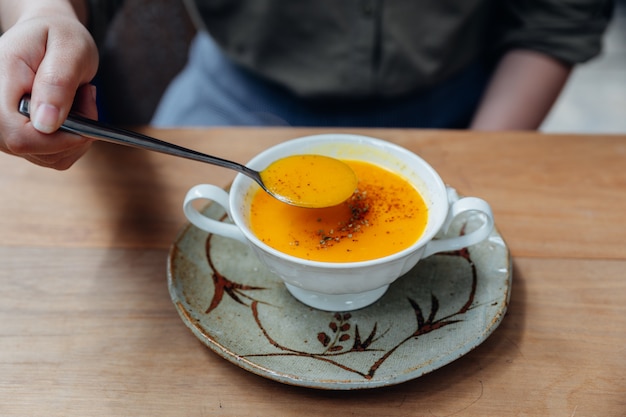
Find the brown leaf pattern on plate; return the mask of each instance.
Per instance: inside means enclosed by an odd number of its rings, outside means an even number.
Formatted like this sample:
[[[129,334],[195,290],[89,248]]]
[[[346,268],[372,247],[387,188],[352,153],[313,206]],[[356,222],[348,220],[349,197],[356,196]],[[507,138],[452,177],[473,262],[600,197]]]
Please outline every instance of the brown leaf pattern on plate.
[[[243,305],[247,305],[242,299],[247,299],[250,301],[256,301],[253,297],[249,296],[245,291],[263,290],[266,288],[245,285],[234,282],[221,274],[214,264],[211,255],[211,239],[213,235],[209,235],[206,241],[206,248],[205,248],[209,265],[212,271],[212,278],[214,285],[214,294],[210,304],[204,312],[208,314],[220,305],[225,294],[227,295],[236,302]],[[226,215],[221,218],[222,222],[225,219]]]
[[[377,371],[397,350],[407,343],[429,333],[439,330],[449,325],[462,321],[462,315],[472,308],[477,288],[478,275],[475,266],[467,249],[436,255],[437,256],[455,256],[466,260],[470,266],[471,276],[470,290],[466,300],[457,310],[439,318],[439,300],[436,294],[431,294],[430,310],[426,312],[414,299],[407,297],[407,301],[414,313],[415,325],[413,332],[409,332],[392,347],[385,350],[376,348],[376,342],[386,334],[389,329],[379,333],[378,323],[374,323],[364,340],[359,326],[351,322],[354,314],[343,312],[332,313],[326,328],[312,331],[315,336],[311,338],[318,342],[321,350],[304,351],[282,344],[274,339],[262,321],[259,311],[259,304],[266,304],[247,293],[251,291],[262,290],[266,288],[242,284],[232,281],[217,270],[211,258],[211,234],[206,240],[206,250],[207,258],[213,272],[214,294],[206,311],[208,315],[223,302],[225,294],[237,303],[250,307],[254,320],[267,342],[275,347],[280,352],[263,353],[244,355],[248,357],[293,356],[310,358],[333,365],[344,370],[361,376],[366,379],[372,379]],[[362,370],[353,368],[344,364],[338,360],[341,356],[362,352],[379,352],[383,353],[371,365],[368,369]]]

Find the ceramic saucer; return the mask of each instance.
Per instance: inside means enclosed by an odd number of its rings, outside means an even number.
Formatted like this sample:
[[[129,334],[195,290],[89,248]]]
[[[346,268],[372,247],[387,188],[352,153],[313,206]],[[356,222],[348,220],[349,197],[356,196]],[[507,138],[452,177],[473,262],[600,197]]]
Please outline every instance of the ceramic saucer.
[[[184,227],[171,248],[168,264],[168,282],[171,298],[183,321],[198,339],[221,357],[250,372],[283,383],[312,388],[345,390],[362,389],[393,385],[420,377],[461,357],[483,342],[498,326],[506,311],[511,291],[512,267],[508,248],[496,229],[486,241],[460,251],[434,255],[419,262],[415,268],[395,282],[378,302],[366,308],[347,313],[323,312],[303,305],[291,296],[280,279],[269,272],[244,244],[204,232],[188,224]],[[448,234],[462,233],[479,221],[469,216],[453,224]],[[226,221],[224,211],[217,205],[209,205],[204,210],[206,215]]]

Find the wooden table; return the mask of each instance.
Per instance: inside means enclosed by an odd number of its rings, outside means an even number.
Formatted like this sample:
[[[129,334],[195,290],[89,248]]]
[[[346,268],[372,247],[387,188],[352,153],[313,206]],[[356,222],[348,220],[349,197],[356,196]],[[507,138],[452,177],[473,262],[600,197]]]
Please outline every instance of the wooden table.
[[[66,173],[42,169],[17,158],[0,155],[0,416],[9,416],[393,416],[626,416],[626,136],[592,136],[402,130],[358,130],[348,131],[388,139],[421,154],[462,194],[480,196],[492,204],[497,226],[513,254],[514,275],[510,308],[499,328],[476,350],[431,374],[393,387],[360,391],[323,391],[288,386],[253,375],[222,359],[199,342],[183,324],[171,302],[166,283],[166,263],[169,247],[186,221],[180,208],[187,188],[202,181],[226,186],[235,175],[223,169],[98,142],[89,154]],[[325,131],[309,129],[145,130],[150,134],[193,148],[243,162],[270,145],[291,138]]]

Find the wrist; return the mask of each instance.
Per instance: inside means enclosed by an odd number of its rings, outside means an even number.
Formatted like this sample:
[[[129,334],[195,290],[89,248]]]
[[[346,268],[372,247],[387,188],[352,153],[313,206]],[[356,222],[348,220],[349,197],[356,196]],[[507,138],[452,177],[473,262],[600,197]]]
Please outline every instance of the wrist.
[[[0,29],[5,31],[19,21],[37,17],[48,17],[56,15],[65,16],[73,16],[83,24],[86,25],[88,20],[88,8],[85,0],[2,0],[0,3]]]

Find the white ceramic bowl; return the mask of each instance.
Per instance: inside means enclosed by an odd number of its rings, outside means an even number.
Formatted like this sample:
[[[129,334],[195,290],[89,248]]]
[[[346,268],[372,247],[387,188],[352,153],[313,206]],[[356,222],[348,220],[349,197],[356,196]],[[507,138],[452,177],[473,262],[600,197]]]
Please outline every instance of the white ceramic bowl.
[[[305,137],[284,142],[266,150],[255,157],[246,165],[260,171],[277,159],[296,154],[320,154],[338,158],[367,161],[389,169],[403,176],[416,187],[424,199],[429,210],[426,228],[423,234],[412,246],[391,255],[368,261],[339,263],[312,261],[299,258],[280,252],[264,243],[254,235],[249,226],[250,204],[252,197],[259,187],[253,180],[241,174],[236,177],[229,192],[211,185],[197,185],[188,192],[184,205],[185,214],[193,224],[207,231],[239,240],[251,246],[257,255],[268,268],[282,278],[291,294],[305,304],[320,309],[334,311],[353,310],[367,306],[380,298],[392,282],[415,266],[419,260],[436,252],[455,250],[477,243],[487,238],[493,227],[493,217],[489,205],[483,200],[473,197],[465,197],[450,204],[444,182],[431,166],[415,154],[397,145],[381,140],[363,136],[346,134],[325,134]],[[465,211],[478,211],[484,213],[485,224],[467,235],[446,239],[433,239],[440,230],[447,227],[456,216]],[[199,199],[211,200],[225,207],[234,224],[224,223],[205,217],[193,207],[192,202]]]

